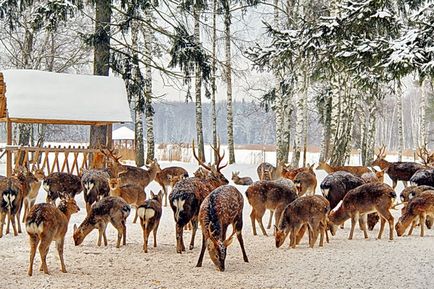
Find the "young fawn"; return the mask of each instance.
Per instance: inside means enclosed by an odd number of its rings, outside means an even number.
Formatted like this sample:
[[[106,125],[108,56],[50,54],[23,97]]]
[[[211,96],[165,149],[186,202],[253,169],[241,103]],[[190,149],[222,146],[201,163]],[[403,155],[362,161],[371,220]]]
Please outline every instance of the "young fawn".
[[[239,177],[239,171],[234,171],[236,172],[232,172],[232,178],[231,178],[234,183],[238,185],[250,185],[254,182],[253,181],[250,177]]]
[[[295,188],[284,185],[274,181],[258,181],[247,188],[246,194],[249,204],[253,207],[250,216],[252,224],[253,234],[257,236],[255,221],[257,221],[264,236],[267,234],[263,225],[262,220],[264,214],[267,209],[274,211],[275,223],[277,224],[281,214],[286,206],[297,198],[298,196]]]
[[[156,238],[159,224],[162,213],[162,203],[163,193],[161,190],[158,194],[154,194],[151,190],[151,199],[146,200],[144,204],[140,205],[137,209],[137,213],[140,218],[143,234],[144,242],[143,249],[146,254],[148,251],[148,239],[151,232],[153,232],[154,242],[154,247],[158,246]]]
[[[317,184],[317,180],[315,175],[308,171],[302,171],[296,175],[294,179],[294,183],[297,189],[298,193],[299,196],[303,196],[305,194],[310,195],[314,195],[315,193],[316,188]]]
[[[359,224],[364,233],[364,237],[368,238],[366,227],[366,214],[374,212],[378,212],[381,218],[380,229],[377,239],[380,239],[384,230],[384,226],[387,219],[390,231],[389,234],[389,239],[393,241],[393,227],[394,219],[389,210],[390,210],[396,198],[396,194],[390,186],[380,183],[369,183],[360,186],[348,192],[343,199],[341,206],[336,211],[332,211],[329,216],[329,220],[331,225],[331,231],[334,236],[338,225],[343,224],[346,220],[351,218],[351,229],[349,237],[350,241],[353,237],[356,221],[359,220]]]
[[[12,222],[12,227],[14,232],[14,236],[17,236],[21,229],[19,214],[22,202],[23,196],[23,192],[21,182],[17,178],[13,177],[7,177],[0,179],[0,239],[3,235],[3,227],[5,223],[6,215],[8,218],[8,223],[6,231],[7,235],[9,232],[9,222]],[[16,220],[18,224],[18,229],[17,231]]]
[[[242,218],[243,204],[243,197],[239,191],[234,187],[230,185],[225,185],[216,189],[204,199],[200,208],[199,215],[199,220],[202,231],[202,247],[196,267],[201,267],[205,250],[207,247],[211,259],[220,272],[225,270],[225,261],[227,248],[232,242],[232,237],[236,234],[241,248],[244,261],[248,263],[248,258],[245,251],[242,235],[242,230],[243,222]],[[233,232],[227,240],[226,233],[229,225],[233,226]]]
[[[79,208],[74,199],[67,194],[59,194],[61,200],[57,208],[54,205],[45,203],[33,206],[30,210],[26,220],[26,230],[29,236],[30,242],[30,262],[28,271],[28,275],[32,277],[34,259],[38,245],[41,259],[41,265],[40,270],[47,274],[49,273],[46,261],[46,257],[51,243],[53,240],[55,241],[61,264],[61,271],[66,273],[63,255],[64,243],[65,235],[67,231],[69,222],[71,215],[79,211]]]
[[[419,221],[421,227],[420,236],[423,237],[425,224],[429,228],[432,223],[434,216],[434,190],[428,190],[420,192],[410,199],[406,205],[402,210],[402,215],[396,224],[395,228],[398,236],[402,236],[405,232],[409,225],[412,224],[408,235],[411,235],[413,230],[416,226]]]
[[[309,233],[309,244],[312,249],[320,233],[320,241],[319,246],[323,246],[324,235],[326,235],[327,219],[330,209],[330,204],[323,196],[315,195],[313,196],[307,196],[299,197],[287,206],[281,216],[278,224],[275,228],[275,235],[276,247],[279,248],[283,243],[289,233],[290,233],[290,245],[293,249],[298,244],[302,237],[307,226]]]
[[[94,229],[98,229],[99,233],[98,242],[98,246],[101,246],[101,240],[104,239],[104,245],[107,246],[107,240],[105,232],[108,223],[110,223],[117,229],[118,233],[117,243],[116,247],[119,248],[122,238],[124,246],[126,243],[126,220],[130,213],[130,207],[122,198],[118,197],[108,196],[95,203],[92,207],[90,212],[78,228],[74,224],[74,232],[73,237],[75,245],[76,246],[80,245],[88,234]]]

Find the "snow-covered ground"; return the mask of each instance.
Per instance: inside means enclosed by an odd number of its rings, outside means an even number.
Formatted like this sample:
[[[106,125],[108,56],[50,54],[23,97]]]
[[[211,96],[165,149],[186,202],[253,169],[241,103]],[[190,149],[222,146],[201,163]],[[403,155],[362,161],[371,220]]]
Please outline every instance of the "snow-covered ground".
[[[143,241],[141,227],[137,224],[132,224],[132,217],[129,217],[127,227],[127,246],[115,249],[116,232],[112,225],[108,227],[109,247],[96,247],[97,231],[92,232],[81,245],[75,248],[72,238],[73,224],[80,224],[85,217],[84,201],[81,193],[76,198],[82,210],[71,218],[65,244],[65,261],[68,273],[60,273],[57,253],[53,244],[48,255],[48,266],[51,274],[47,276],[36,270],[33,277],[26,276],[29,254],[28,239],[25,233],[15,237],[7,235],[0,239],[0,275],[3,276],[0,288],[265,288],[433,288],[434,257],[434,230],[429,230],[424,238],[418,237],[419,229],[410,237],[396,237],[392,242],[387,239],[388,227],[382,240],[376,240],[378,225],[370,235],[370,239],[364,240],[361,232],[357,230],[353,241],[347,240],[349,226],[339,232],[322,248],[309,249],[306,238],[296,249],[288,249],[288,242],[279,249],[275,248],[272,230],[268,230],[269,236],[253,236],[249,215],[250,207],[246,199],[244,206],[244,222],[243,235],[249,262],[244,264],[238,242],[234,240],[233,245],[228,249],[225,272],[217,272],[206,253],[202,269],[195,267],[199,253],[201,241],[201,233],[196,238],[196,248],[181,255],[176,253],[173,214],[169,207],[163,208],[163,214],[157,238],[158,248],[150,247],[148,255],[142,252]],[[257,180],[256,165],[244,164],[236,164],[222,170],[229,180],[232,171],[241,171],[240,176],[250,176]],[[194,164],[162,162],[160,166],[179,165],[185,168],[191,173],[198,167]],[[159,191],[159,185],[153,181],[146,190]],[[319,184],[325,176],[325,171],[317,171]],[[39,203],[45,199],[45,192],[41,190],[38,199]],[[185,234],[185,243],[189,243],[191,234],[188,230]],[[34,269],[39,267],[40,262],[38,253]],[[395,218],[399,217],[399,211],[392,211]],[[244,194],[246,187],[236,186]],[[398,184],[397,192],[402,191],[402,184]],[[265,214],[264,223],[268,220],[268,213]],[[390,184],[390,179],[386,178],[386,182]]]

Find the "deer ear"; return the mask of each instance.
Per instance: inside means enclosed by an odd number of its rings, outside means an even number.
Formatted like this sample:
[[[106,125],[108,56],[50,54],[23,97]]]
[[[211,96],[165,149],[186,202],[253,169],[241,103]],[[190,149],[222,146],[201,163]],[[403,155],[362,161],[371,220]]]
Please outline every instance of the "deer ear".
[[[77,226],[78,225],[74,224],[73,229],[74,232],[77,231]]]
[[[155,196],[154,192],[151,190],[150,192],[151,198],[154,198]]]
[[[279,231],[278,230],[277,226],[275,224],[274,227],[275,232]]]

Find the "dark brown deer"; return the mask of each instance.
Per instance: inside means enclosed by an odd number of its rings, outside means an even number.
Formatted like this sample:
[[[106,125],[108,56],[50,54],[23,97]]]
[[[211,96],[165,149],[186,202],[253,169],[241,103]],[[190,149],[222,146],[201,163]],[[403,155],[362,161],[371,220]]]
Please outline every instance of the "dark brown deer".
[[[11,222],[14,233],[14,236],[18,236],[18,232],[21,232],[20,220],[18,215],[22,203],[23,195],[23,191],[21,183],[17,178],[13,177],[6,177],[1,179],[0,180],[0,239],[3,235],[3,227],[5,223],[6,215],[8,218],[8,224],[6,234],[10,233],[9,232],[9,222]],[[19,230],[17,230],[16,221],[18,221],[18,226]]]
[[[297,189],[298,193],[299,196],[303,196],[305,194],[310,195],[314,195],[316,190],[317,184],[317,180],[315,174],[313,174],[309,171],[303,171],[299,173],[298,173],[294,179],[294,183]]]
[[[204,199],[200,208],[199,217],[202,233],[202,247],[196,267],[201,267],[205,250],[207,247],[211,259],[220,272],[225,270],[225,262],[227,247],[231,244],[233,236],[236,234],[242,251],[244,262],[248,262],[248,258],[245,251],[242,235],[243,219],[243,196],[234,186],[226,185],[216,189]],[[230,237],[226,239],[227,228],[230,224],[233,228],[233,232]]]
[[[220,155],[220,144],[218,144],[217,148],[213,148],[217,155],[217,159],[215,164],[211,166],[206,165],[204,162],[197,157],[193,140],[193,154],[196,160],[199,162],[200,166],[206,170],[206,176],[203,178],[192,177],[179,181],[174,187],[169,196],[169,200],[171,208],[174,213],[174,217],[176,224],[177,253],[182,253],[185,249],[183,238],[183,229],[190,221],[192,225],[192,234],[189,248],[191,251],[194,247],[194,241],[198,225],[198,215],[200,206],[202,202],[211,191],[222,185],[228,184],[228,181],[220,171],[228,164],[221,165],[224,155]]]
[[[393,240],[393,225],[394,219],[389,210],[391,209],[396,198],[396,194],[392,188],[386,184],[378,183],[368,183],[351,190],[346,194],[340,207],[330,213],[329,218],[332,229],[332,233],[334,236],[338,225],[343,224],[347,219],[351,219],[351,229],[349,237],[350,241],[353,237],[355,225],[358,219],[360,226],[364,233],[364,237],[368,238],[366,226],[366,214],[374,212],[377,212],[381,218],[380,229],[377,239],[381,239],[384,228],[385,222],[388,221],[390,230],[388,239]]]
[[[122,240],[124,246],[126,243],[126,220],[130,213],[130,207],[122,198],[118,197],[108,196],[95,203],[92,207],[90,212],[78,228],[74,224],[74,232],[73,237],[75,245],[76,246],[80,245],[88,234],[94,229],[98,229],[99,233],[98,242],[98,246],[101,246],[102,239],[104,239],[104,245],[107,246],[107,240],[105,232],[108,223],[110,223],[118,230],[118,235],[116,247],[119,248]]]
[[[320,241],[319,246],[323,246],[324,235],[326,235],[326,231],[328,215],[330,211],[330,205],[327,199],[326,200],[323,196],[315,195],[313,196],[304,196],[298,198],[288,205],[286,207],[281,216],[277,226],[275,226],[275,235],[276,247],[279,248],[283,243],[289,233],[290,233],[290,247],[294,248],[297,245],[304,233],[305,227],[303,226],[307,226],[309,230],[309,244],[312,249],[316,242],[318,236],[320,233]]]
[[[285,207],[298,197],[295,187],[290,187],[279,183],[275,181],[258,181],[249,186],[246,191],[246,195],[249,203],[252,207],[252,211],[250,215],[251,221],[252,223],[253,235],[257,235],[255,222],[257,221],[264,236],[267,234],[262,222],[262,218],[266,210],[274,211],[275,223],[277,224],[280,217]]]
[[[110,189],[108,181],[110,177],[108,173],[103,170],[94,169],[85,170],[82,174],[81,181],[83,190],[84,198],[86,205],[86,211],[88,215],[92,205],[100,199],[109,195]]]
[[[240,185],[250,185],[254,182],[253,181],[250,177],[239,177],[239,171],[234,171],[236,172],[232,172],[232,180],[235,184]]]
[[[433,167],[434,165],[434,152],[430,153],[427,148],[427,144],[425,142],[425,144],[417,149],[416,153],[417,155],[421,160],[424,165],[429,167]]]
[[[46,261],[46,257],[51,243],[53,240],[55,241],[61,265],[61,272],[66,273],[67,271],[64,263],[63,252],[65,235],[67,231],[69,222],[71,215],[79,211],[79,208],[73,198],[67,194],[60,194],[61,200],[57,208],[54,205],[45,203],[36,205],[31,208],[26,221],[26,230],[29,236],[30,242],[30,262],[28,271],[28,275],[32,277],[34,259],[38,245],[42,263],[40,268],[45,274],[49,273]]]
[[[76,194],[80,193],[82,189],[81,185],[81,181],[80,177],[72,174],[61,172],[56,172],[48,175],[44,180],[42,185],[44,189],[47,193],[46,202],[50,202],[54,204],[58,197],[60,193],[68,193],[71,197],[75,197]]]
[[[407,183],[416,171],[417,171],[426,167],[421,164],[413,162],[390,162],[385,160],[386,156],[385,150],[385,146],[382,146],[379,150],[379,152],[376,157],[371,166],[378,166],[389,175],[393,183],[392,186],[393,190],[396,186],[399,179],[402,181],[405,187],[407,187]]]
[[[153,232],[154,242],[154,247],[157,247],[157,241],[156,237],[159,224],[162,213],[162,201],[163,193],[161,190],[158,194],[154,194],[151,190],[151,197],[148,201],[147,199],[144,204],[139,206],[137,210],[137,213],[140,218],[144,241],[143,249],[146,254],[148,251],[148,239],[151,232]]]
[[[425,168],[417,171],[411,176],[410,181],[411,184],[415,184],[419,186],[434,186],[434,169],[432,168]]]
[[[184,179],[189,177],[188,173],[184,168],[175,166],[171,166],[163,169],[156,174],[155,180],[159,183],[162,188],[164,193],[164,197],[165,201],[164,206],[168,206],[168,192],[169,188],[173,188],[177,181]]]
[[[420,236],[423,237],[425,233],[425,223],[427,216],[434,218],[434,191],[429,190],[421,193],[417,196],[413,198],[409,201],[406,209],[402,216],[399,219],[395,227],[398,236],[402,236],[405,232],[409,225],[414,223],[415,219],[418,217],[421,228],[420,232]],[[413,224],[411,228],[413,229]]]

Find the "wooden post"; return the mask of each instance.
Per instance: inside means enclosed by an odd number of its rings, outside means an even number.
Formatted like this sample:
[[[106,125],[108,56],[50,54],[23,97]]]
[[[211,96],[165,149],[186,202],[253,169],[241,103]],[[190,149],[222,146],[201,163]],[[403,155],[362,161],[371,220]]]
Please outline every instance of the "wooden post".
[[[6,155],[6,174],[9,178],[12,174],[12,152],[9,150],[7,150]],[[8,117],[6,120],[7,139],[7,141],[6,145],[8,146],[12,145],[12,123]]]
[[[106,143],[107,147],[111,149],[112,148],[113,148],[112,130],[112,124],[108,124],[107,127],[107,139]]]

